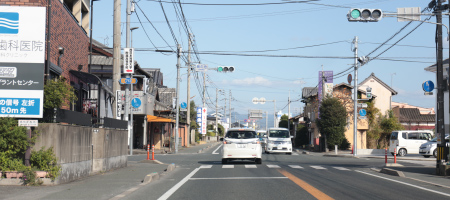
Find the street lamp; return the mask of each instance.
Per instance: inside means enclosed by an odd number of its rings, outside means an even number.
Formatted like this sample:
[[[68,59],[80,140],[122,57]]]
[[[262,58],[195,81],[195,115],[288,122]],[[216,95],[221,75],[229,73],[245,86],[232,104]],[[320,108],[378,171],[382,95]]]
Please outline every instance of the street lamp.
[[[133,47],[133,42],[132,41],[133,37],[132,33],[133,35],[133,30],[135,30],[139,28],[140,27],[132,27],[131,29],[130,27],[131,35],[130,39],[131,47],[132,49]]]

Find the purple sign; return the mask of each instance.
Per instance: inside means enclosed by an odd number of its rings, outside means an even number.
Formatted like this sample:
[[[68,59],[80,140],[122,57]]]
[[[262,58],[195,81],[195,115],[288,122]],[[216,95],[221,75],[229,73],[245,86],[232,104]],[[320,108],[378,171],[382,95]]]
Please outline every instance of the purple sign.
[[[318,92],[319,108],[320,110],[320,104],[323,98],[322,95],[322,91],[323,87],[322,80],[324,77],[325,81],[323,82],[328,83],[333,83],[333,71],[319,71],[319,77]],[[318,116],[320,116],[320,112],[318,109]]]

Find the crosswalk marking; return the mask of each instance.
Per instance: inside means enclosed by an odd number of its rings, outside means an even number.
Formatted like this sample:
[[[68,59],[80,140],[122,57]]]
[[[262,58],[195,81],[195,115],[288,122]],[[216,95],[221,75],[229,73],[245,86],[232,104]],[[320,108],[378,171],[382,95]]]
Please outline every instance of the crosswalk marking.
[[[223,165],[222,168],[234,168],[234,165]]]
[[[339,170],[350,171],[349,169],[342,167],[332,167]]]
[[[280,168],[280,166],[276,165],[267,165],[267,167],[272,168]]]
[[[297,169],[302,169],[304,168],[298,165],[288,165],[289,167]]]
[[[309,166],[316,169],[326,169],[326,168],[319,166]]]
[[[245,168],[257,168],[257,166],[255,165],[245,165]]]
[[[212,168],[212,165],[201,165],[200,168]]]

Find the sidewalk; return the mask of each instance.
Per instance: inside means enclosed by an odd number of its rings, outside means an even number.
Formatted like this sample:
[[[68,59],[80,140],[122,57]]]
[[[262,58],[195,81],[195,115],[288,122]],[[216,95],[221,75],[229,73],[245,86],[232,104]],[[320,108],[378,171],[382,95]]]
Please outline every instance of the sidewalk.
[[[151,182],[158,180],[160,176],[164,176],[175,168],[175,164],[162,164],[158,161],[147,160],[137,157],[128,157],[127,167],[117,169],[92,175],[88,177],[71,182],[54,186],[42,186],[38,187],[26,186],[0,186],[0,199],[117,199]],[[198,153],[217,144],[216,142],[192,146],[188,148],[180,148],[178,153]],[[133,154],[148,152],[141,150],[133,150]]]
[[[208,142],[210,143],[200,144],[191,144],[190,147],[181,147],[178,149],[178,153],[199,153],[199,151],[219,143],[220,142]],[[174,149],[173,148],[171,152],[168,146],[163,149],[155,149],[155,154],[170,154],[174,153]],[[147,154],[147,149],[133,149],[133,155],[143,154]],[[152,153],[152,151],[151,146],[150,148],[150,157]]]
[[[373,170],[384,173],[396,176],[401,176],[405,178],[450,189],[450,176],[442,176],[436,175],[436,168],[435,164],[436,160],[435,158],[425,158],[419,155],[408,155],[403,157],[397,156],[397,163],[399,164],[394,165],[394,156],[388,154],[388,166],[380,164],[379,168],[373,168]],[[385,155],[357,155],[355,158],[350,150],[339,150],[337,154],[334,151],[330,152],[313,152],[303,149],[294,149],[299,153],[309,154],[313,156],[339,157],[352,158],[361,159],[359,158],[364,158],[385,159]]]

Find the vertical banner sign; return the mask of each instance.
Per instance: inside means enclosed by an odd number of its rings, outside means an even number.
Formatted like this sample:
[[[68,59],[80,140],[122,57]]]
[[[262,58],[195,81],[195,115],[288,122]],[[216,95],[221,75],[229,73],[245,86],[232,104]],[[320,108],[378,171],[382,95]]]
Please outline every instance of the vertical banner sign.
[[[123,73],[126,74],[134,74],[134,49],[132,48],[124,48],[124,61],[123,68],[124,66]]]
[[[196,110],[197,110],[197,114],[196,121],[199,127],[198,130],[199,133],[202,133],[202,127],[201,129],[202,123],[202,107],[197,107]]]
[[[0,117],[43,118],[43,98],[44,76],[45,50],[46,7],[40,7],[2,6],[0,6]]]
[[[318,89],[319,107],[320,109],[320,103],[321,103],[323,98],[325,98],[322,95],[322,88],[328,86],[328,91],[330,91],[330,85],[326,85],[330,83],[331,83],[331,90],[332,92],[333,75],[333,71],[319,71],[319,78]],[[322,78],[325,78],[325,84],[323,87],[322,82]],[[320,115],[320,112],[317,113]],[[327,89],[326,87],[325,89]]]
[[[206,135],[207,131],[207,108],[205,107],[206,108],[202,108],[202,132],[200,132],[204,135]]]
[[[116,102],[116,119],[121,119],[121,115],[123,110],[122,107],[123,102],[124,104],[123,97],[123,96],[120,90],[116,90],[116,96],[117,98],[115,102]]]

